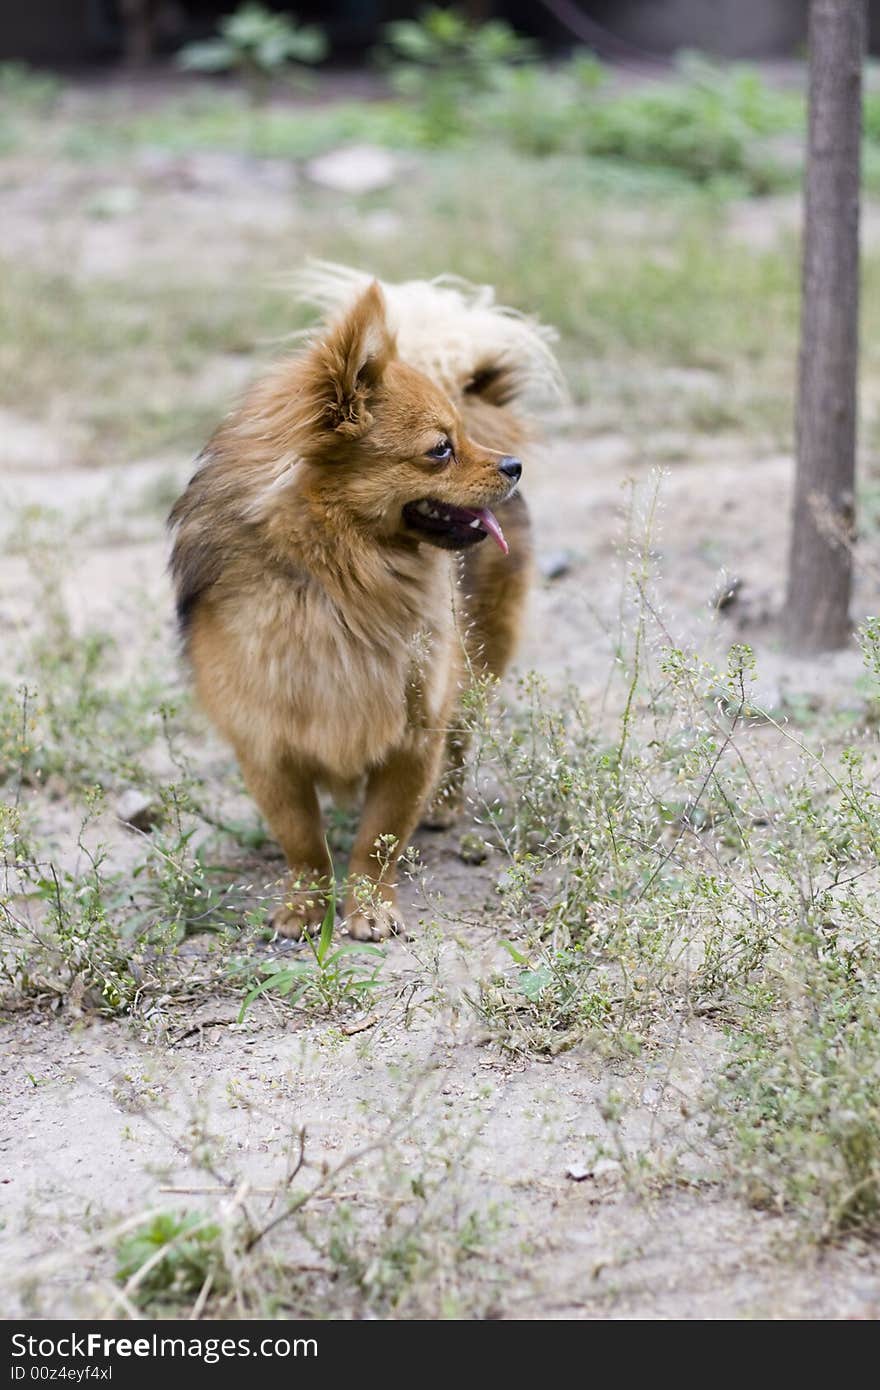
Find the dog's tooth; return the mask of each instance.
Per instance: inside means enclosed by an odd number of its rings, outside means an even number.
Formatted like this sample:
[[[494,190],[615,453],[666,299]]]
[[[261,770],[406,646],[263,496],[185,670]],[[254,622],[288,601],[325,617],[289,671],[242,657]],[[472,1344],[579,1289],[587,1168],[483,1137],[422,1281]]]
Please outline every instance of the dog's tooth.
[[[480,518],[474,518],[469,524],[470,529],[479,529],[481,525]]]
[[[422,500],[417,505],[417,511],[421,514],[426,515],[430,515],[430,505],[427,500]]]
[[[431,518],[440,518],[441,514],[439,510],[435,509],[431,509],[429,513],[428,513]]]

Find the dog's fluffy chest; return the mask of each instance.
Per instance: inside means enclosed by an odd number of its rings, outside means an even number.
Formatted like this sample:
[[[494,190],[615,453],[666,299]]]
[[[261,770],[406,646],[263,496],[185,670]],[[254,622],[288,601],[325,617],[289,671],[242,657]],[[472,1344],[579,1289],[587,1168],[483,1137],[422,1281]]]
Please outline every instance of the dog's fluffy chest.
[[[394,626],[377,614],[377,630],[367,638],[352,632],[341,619],[319,622],[302,647],[298,641],[286,652],[286,671],[281,679],[293,696],[291,707],[294,743],[334,775],[343,778],[357,778],[420,728],[436,727],[444,717],[450,683],[454,634],[451,615],[424,613],[417,626]]]
[[[246,736],[252,747],[256,739],[267,761],[287,752],[335,782],[354,782],[422,729],[441,727],[457,684],[459,647],[452,566],[441,566],[435,582],[404,593],[395,584],[363,605],[349,606],[313,582],[295,585],[271,582],[222,615],[223,626],[239,652],[234,681],[239,690],[201,692],[234,743]]]

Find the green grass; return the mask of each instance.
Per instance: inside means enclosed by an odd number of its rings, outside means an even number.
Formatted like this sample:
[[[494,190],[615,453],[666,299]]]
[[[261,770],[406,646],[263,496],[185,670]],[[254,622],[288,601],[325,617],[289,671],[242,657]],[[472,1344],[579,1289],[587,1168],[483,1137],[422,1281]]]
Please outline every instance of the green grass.
[[[146,147],[181,155],[204,151],[222,151],[262,159],[305,160],[347,141],[368,141],[397,148],[411,148],[418,142],[404,111],[395,103],[383,102],[366,105],[354,102],[324,107],[248,107],[237,92],[225,93],[199,92],[170,103],[157,110],[132,115],[122,100],[113,120],[106,120],[106,114],[89,114],[54,139],[56,153],[80,160],[97,161]]]
[[[783,956],[771,984],[755,990],[741,1028],[731,1037],[732,1058],[718,1085],[723,1137],[738,1151],[740,1189],[754,1206],[795,1211],[817,1238],[826,1242],[850,1233],[875,1235],[880,1227],[880,1106],[878,1100],[880,997],[872,964],[877,950],[876,930],[866,930],[863,911],[856,911],[842,928],[833,917]],[[835,932],[854,930],[845,942],[834,941]]]
[[[223,1262],[219,1226],[212,1221],[184,1212],[179,1214],[159,1213],[120,1241],[117,1251],[117,1277],[135,1303],[145,1307],[168,1305],[178,1307],[195,1298],[206,1284],[217,1294],[224,1294],[228,1287],[228,1275]]]
[[[290,962],[278,958],[255,965],[245,961],[238,969],[248,983],[248,991],[241,1006],[239,1022],[243,1020],[252,1003],[260,996],[269,992],[295,1006],[299,1004],[329,1012],[347,1005],[364,1005],[379,985],[381,969],[386,957],[380,948],[355,942],[336,943],[336,892],[331,891],[321,929],[316,938],[306,937],[306,949],[301,958]]]

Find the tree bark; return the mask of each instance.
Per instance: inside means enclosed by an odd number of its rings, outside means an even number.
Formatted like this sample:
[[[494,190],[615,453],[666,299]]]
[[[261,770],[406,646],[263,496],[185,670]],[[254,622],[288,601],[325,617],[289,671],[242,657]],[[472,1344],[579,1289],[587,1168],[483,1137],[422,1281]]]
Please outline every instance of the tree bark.
[[[123,28],[123,57],[127,65],[133,67],[142,67],[148,64],[154,55],[155,39],[155,0],[120,0],[120,12]]]
[[[805,197],[801,332],[796,430],[796,473],[786,612],[787,648],[802,654],[842,647],[850,636],[851,554],[855,513],[855,464],[858,354],[860,149],[861,143],[861,89],[866,33],[866,0],[811,0],[809,20],[809,129]]]

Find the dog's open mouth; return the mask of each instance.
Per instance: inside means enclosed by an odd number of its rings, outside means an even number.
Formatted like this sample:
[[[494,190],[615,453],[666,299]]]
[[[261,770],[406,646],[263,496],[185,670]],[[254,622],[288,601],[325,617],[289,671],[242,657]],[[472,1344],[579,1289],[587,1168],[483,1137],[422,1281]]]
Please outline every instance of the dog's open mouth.
[[[454,507],[433,499],[423,499],[406,505],[403,509],[403,516],[408,526],[422,534],[424,538],[444,548],[461,549],[483,540],[490,534],[505,555],[508,554],[508,546],[501,527],[493,512],[487,508],[474,509]]]

